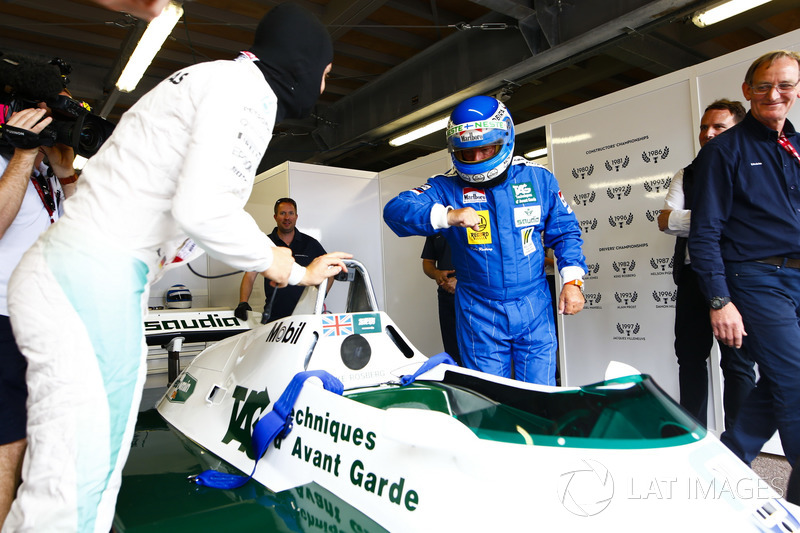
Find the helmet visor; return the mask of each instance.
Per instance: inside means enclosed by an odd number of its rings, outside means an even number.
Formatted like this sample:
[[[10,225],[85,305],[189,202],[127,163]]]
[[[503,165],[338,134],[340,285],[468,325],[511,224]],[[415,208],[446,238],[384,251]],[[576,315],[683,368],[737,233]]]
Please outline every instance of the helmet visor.
[[[475,147],[453,150],[454,157],[459,161],[466,164],[477,163],[490,159],[499,153],[500,150],[503,143],[500,141],[491,144]]]

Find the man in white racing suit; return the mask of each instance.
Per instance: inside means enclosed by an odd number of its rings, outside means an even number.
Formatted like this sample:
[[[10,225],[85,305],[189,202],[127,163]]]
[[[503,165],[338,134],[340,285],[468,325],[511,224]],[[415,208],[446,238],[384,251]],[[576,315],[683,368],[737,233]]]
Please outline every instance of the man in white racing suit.
[[[238,269],[260,272],[279,286],[316,284],[340,271],[347,254],[335,253],[319,257],[307,269],[295,264],[288,249],[276,248],[243,208],[249,196],[256,170],[269,142],[275,121],[306,116],[321,92],[333,58],[330,36],[318,20],[295,4],[283,4],[272,9],[258,24],[254,46],[235,60],[209,62],[182,69],[159,84],[124,115],[114,133],[85,167],[80,185],[61,218],[34,244],[12,276],[8,293],[12,326],[28,365],[28,445],[23,468],[23,481],[3,531],[110,531],[123,466],[128,453],[146,371],[142,321],[148,297],[148,286],[168,267],[191,260],[202,250]]]

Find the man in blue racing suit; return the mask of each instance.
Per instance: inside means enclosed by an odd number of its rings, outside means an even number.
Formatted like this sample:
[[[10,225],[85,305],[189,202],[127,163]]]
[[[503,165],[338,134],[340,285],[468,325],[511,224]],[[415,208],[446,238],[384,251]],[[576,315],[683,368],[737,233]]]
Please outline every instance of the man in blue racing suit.
[[[514,128],[510,114],[502,103],[491,97],[478,96],[467,99],[453,110],[447,130],[447,140],[454,167],[446,174],[433,177],[426,184],[396,196],[384,208],[384,220],[398,236],[444,234],[452,248],[452,260],[460,276],[456,291],[456,315],[459,347],[464,365],[468,368],[539,384],[555,385],[557,342],[549,288],[544,271],[544,247],[554,248],[563,284],[558,305],[559,314],[574,314],[583,309],[582,280],[586,267],[579,224],[572,210],[563,198],[554,175],[543,167],[513,156]]]

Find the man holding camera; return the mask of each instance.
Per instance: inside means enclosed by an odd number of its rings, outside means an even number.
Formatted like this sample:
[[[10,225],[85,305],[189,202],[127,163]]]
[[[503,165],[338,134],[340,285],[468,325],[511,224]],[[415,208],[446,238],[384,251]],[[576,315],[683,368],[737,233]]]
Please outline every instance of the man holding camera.
[[[72,148],[59,144],[54,146],[28,149],[14,148],[0,144],[0,258],[0,526],[2,526],[20,480],[22,459],[26,445],[26,407],[27,389],[25,379],[26,363],[16,344],[10,325],[7,301],[7,289],[9,277],[24,253],[49,226],[61,215],[63,200],[74,192],[76,179],[72,166],[74,156]],[[42,107],[25,109],[11,115],[4,124],[39,134],[53,119],[44,117],[47,111]],[[0,125],[6,117],[7,108],[0,105]],[[43,162],[46,155],[49,166]]]

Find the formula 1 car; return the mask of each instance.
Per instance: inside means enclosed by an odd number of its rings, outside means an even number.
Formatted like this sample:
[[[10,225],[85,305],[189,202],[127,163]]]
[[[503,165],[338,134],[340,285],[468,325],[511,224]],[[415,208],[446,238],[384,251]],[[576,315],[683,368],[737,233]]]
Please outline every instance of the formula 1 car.
[[[201,353],[174,381],[156,407],[186,448],[199,458],[191,463],[196,470],[208,467],[253,475],[243,487],[223,490],[188,485],[177,465],[159,482],[202,502],[219,493],[218,522],[233,528],[310,531],[521,531],[671,531],[681,527],[693,530],[800,532],[800,508],[787,502],[664,393],[651,378],[623,365],[610,365],[605,381],[582,387],[551,387],[528,384],[454,366],[444,354],[428,358],[415,348],[386,313],[378,311],[366,269],[358,261],[347,261],[349,286],[347,313],[323,314],[324,287],[307,289],[291,316],[221,341]],[[139,531],[120,516],[130,478],[124,478],[116,530]],[[193,522],[212,527],[212,510],[198,503]],[[278,430],[259,437],[259,425],[268,420]],[[162,522],[163,530],[178,531],[180,520]],[[155,497],[171,505],[163,492]],[[140,428],[138,440],[148,435]]]

